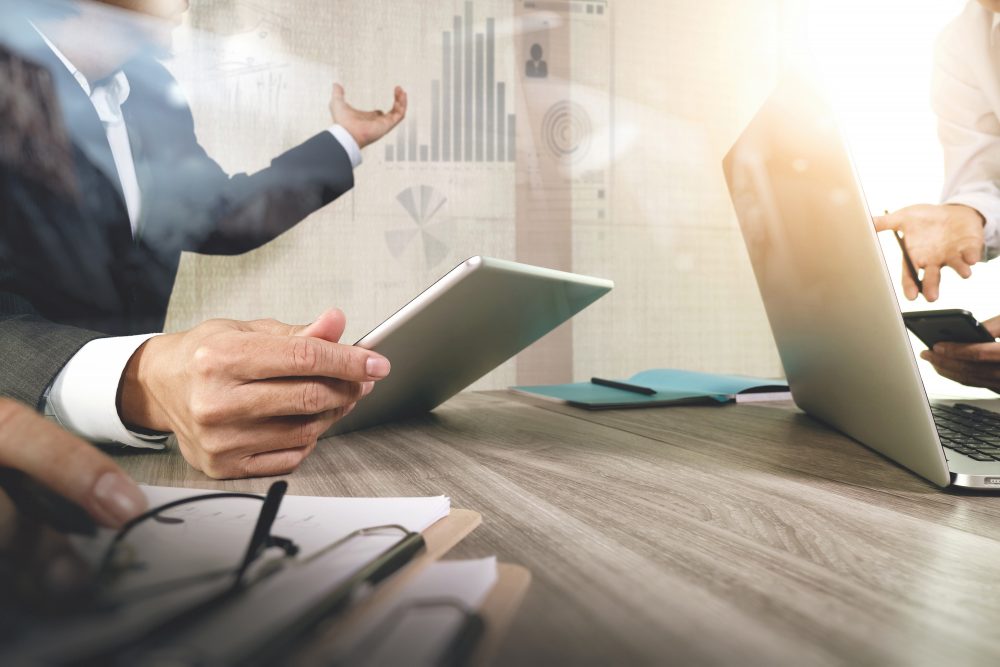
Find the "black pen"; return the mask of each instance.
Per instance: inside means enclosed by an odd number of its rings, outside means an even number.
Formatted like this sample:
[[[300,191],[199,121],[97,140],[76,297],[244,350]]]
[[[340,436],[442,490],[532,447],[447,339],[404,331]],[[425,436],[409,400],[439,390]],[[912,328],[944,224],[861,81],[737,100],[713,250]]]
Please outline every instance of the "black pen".
[[[622,390],[634,393],[650,396],[658,393],[654,389],[647,387],[611,380],[596,377],[592,377],[591,383],[598,385]]]
[[[893,233],[901,250],[904,262],[911,277],[918,289],[918,293],[922,293],[922,283],[917,270],[909,254],[905,245],[902,233],[898,230],[893,230]],[[885,215],[889,215],[889,211],[885,209]]]

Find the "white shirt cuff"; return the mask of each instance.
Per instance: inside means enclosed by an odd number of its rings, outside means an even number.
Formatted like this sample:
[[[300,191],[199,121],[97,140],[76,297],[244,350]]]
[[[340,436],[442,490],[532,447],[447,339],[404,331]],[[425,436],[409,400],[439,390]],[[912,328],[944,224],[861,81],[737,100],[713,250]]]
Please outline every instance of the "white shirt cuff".
[[[338,140],[347,153],[354,169],[361,165],[362,161],[361,149],[351,134],[344,128],[340,125],[335,124],[327,130]]]
[[[115,442],[139,448],[162,449],[165,445],[166,436],[141,435],[128,430],[123,423],[117,409],[117,397],[122,375],[128,362],[137,349],[156,333],[134,336],[97,339],[85,344],[63,368],[53,383],[46,398],[45,413],[54,417],[61,426],[80,437],[95,442]]]
[[[984,260],[992,259],[1000,255],[1000,193],[977,191],[972,190],[964,192],[959,192],[947,198],[944,204],[960,204],[973,208],[983,216],[985,221],[984,232],[985,245],[984,250]]]

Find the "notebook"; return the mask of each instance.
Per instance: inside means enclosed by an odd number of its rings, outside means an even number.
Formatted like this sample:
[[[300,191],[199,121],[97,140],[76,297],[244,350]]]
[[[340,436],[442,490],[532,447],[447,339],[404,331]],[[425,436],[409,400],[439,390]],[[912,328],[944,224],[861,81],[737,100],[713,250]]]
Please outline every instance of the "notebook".
[[[723,375],[674,369],[653,369],[638,373],[621,382],[654,390],[655,394],[647,395],[587,382],[556,385],[524,386],[510,387],[516,392],[587,409],[604,409],[698,404],[718,404],[730,402],[744,402],[764,400],[788,400],[791,396],[786,382],[779,380],[732,375]]]

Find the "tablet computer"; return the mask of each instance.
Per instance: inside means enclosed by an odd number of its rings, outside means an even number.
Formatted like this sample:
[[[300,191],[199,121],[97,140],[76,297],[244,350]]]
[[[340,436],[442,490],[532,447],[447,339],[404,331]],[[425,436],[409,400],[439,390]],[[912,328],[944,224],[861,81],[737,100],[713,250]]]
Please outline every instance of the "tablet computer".
[[[430,411],[539,339],[609,292],[614,286],[612,281],[480,256],[462,262],[355,344],[378,352],[391,360],[391,375],[375,384],[373,393],[361,400],[352,412],[333,426],[327,434],[342,433]]]

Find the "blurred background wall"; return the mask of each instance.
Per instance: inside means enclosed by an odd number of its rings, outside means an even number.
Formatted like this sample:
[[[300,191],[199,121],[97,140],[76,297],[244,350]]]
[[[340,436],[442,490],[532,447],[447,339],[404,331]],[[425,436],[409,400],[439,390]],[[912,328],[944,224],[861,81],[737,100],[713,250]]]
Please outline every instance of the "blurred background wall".
[[[200,0],[193,3],[172,64],[194,109],[199,137],[228,171],[251,171],[330,124],[327,106],[332,81],[342,82],[354,106],[387,108],[397,83],[409,91],[410,118],[380,144],[367,148],[354,191],[263,249],[237,258],[185,257],[171,307],[169,328],[186,328],[208,317],[269,318],[306,323],[331,304],[348,314],[347,340],[355,340],[464,258],[478,254],[525,261],[614,279],[616,290],[531,350],[478,383],[477,388],[629,374],[651,366],[776,376],[782,372],[721,173],[720,160],[786,67],[811,62],[839,106],[873,209],[937,200],[942,170],[927,99],[934,37],[964,2],[943,0],[928,8],[901,1],[735,0],[450,0],[432,3],[404,0]],[[971,282],[953,286],[951,296],[984,318],[1000,311],[990,304],[995,277],[980,269]],[[898,250],[884,246],[895,277]]]

